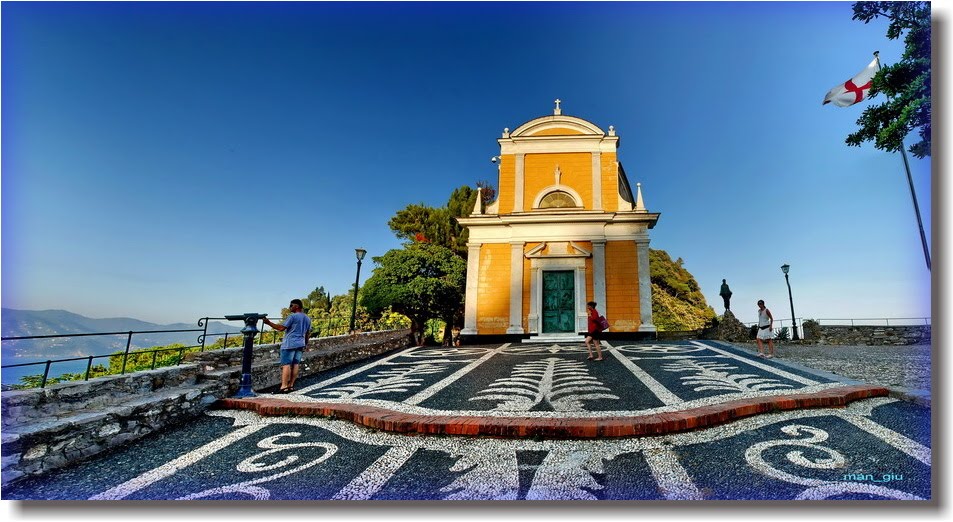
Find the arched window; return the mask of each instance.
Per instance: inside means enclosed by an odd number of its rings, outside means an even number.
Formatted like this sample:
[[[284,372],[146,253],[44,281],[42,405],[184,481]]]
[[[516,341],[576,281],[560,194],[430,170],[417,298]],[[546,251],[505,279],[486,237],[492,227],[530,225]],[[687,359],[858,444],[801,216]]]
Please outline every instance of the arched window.
[[[569,193],[557,190],[549,193],[543,197],[539,204],[538,208],[542,209],[553,208],[576,208],[577,205],[575,200]]]

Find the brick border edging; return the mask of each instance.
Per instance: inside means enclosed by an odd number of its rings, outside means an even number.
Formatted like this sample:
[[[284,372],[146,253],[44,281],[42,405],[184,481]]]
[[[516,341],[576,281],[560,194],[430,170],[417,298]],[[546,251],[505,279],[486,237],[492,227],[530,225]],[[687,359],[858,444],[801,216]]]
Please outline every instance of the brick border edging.
[[[559,418],[423,415],[404,413],[372,406],[315,402],[303,403],[276,398],[222,399],[212,406],[217,409],[235,409],[252,411],[263,416],[295,415],[335,417],[374,429],[405,434],[488,436],[508,438],[540,437],[555,439],[581,439],[652,436],[710,427],[758,414],[799,409],[841,407],[851,402],[868,398],[889,396],[889,389],[879,386],[856,385],[829,389],[813,393],[750,398],[680,411],[634,416],[615,416],[600,418]]]

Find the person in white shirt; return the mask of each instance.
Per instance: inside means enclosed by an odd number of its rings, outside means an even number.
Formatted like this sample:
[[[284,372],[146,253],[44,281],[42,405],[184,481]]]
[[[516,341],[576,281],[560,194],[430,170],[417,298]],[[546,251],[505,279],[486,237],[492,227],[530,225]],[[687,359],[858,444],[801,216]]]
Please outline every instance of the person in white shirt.
[[[758,331],[756,337],[758,348],[758,357],[773,358],[775,353],[773,342],[773,317],[769,309],[766,308],[763,300],[758,300],[757,304],[759,308],[758,313],[759,320],[758,323]],[[762,340],[767,340],[769,349],[768,353],[765,354]]]

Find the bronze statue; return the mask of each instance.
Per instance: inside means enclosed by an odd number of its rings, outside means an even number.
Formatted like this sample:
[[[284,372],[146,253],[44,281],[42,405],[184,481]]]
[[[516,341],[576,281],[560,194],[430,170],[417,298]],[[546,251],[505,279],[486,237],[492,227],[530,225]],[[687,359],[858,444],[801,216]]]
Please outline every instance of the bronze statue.
[[[721,287],[720,294],[723,298],[726,311],[730,309],[730,300],[732,293],[724,278]]]

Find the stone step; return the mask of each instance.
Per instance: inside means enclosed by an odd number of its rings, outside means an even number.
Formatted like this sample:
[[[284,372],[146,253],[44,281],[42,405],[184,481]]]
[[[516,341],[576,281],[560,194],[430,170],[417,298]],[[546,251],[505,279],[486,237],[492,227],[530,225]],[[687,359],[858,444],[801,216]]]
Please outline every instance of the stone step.
[[[585,336],[578,334],[569,333],[565,334],[543,334],[535,335],[527,339],[523,339],[521,343],[534,343],[557,344],[563,344],[584,343]]]

